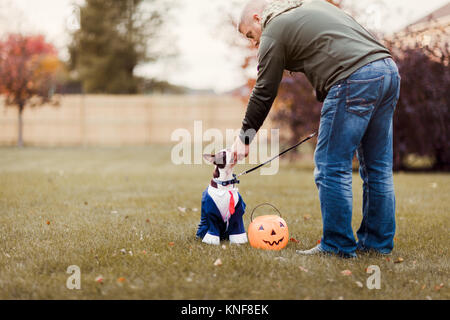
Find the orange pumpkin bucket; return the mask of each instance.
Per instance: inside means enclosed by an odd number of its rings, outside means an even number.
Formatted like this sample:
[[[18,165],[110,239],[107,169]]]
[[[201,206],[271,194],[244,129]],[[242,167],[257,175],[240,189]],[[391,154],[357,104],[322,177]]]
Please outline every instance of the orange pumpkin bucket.
[[[268,203],[263,203],[254,208],[251,214],[251,222],[248,228],[248,237],[251,247],[267,250],[280,250],[287,246],[289,239],[289,235],[287,223],[285,221],[281,216],[281,214],[277,208]],[[255,210],[264,205],[268,205],[275,209],[279,215],[269,215],[259,216],[253,220],[253,214]]]

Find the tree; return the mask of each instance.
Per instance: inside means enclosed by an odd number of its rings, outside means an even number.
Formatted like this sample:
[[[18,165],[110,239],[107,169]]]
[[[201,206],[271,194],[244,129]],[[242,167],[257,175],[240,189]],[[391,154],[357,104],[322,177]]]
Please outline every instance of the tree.
[[[44,36],[26,36],[18,34],[10,34],[4,41],[0,41],[0,93],[4,94],[6,106],[13,106],[18,108],[18,146],[23,147],[23,122],[22,117],[24,108],[27,106],[34,107],[52,101],[56,76],[61,67],[56,50],[53,45],[45,41]]]
[[[154,49],[164,21],[162,14],[170,1],[163,3],[159,0],[86,0],[85,5],[80,8],[80,29],[74,32],[69,50],[70,54],[70,68],[76,72],[79,79],[83,84],[84,91],[90,93],[137,93],[139,80],[133,73],[136,66],[140,63],[153,61],[161,54],[148,48]]]
[[[322,104],[317,100],[312,86],[304,74],[297,73],[293,74],[287,73],[280,86],[277,99],[272,110],[271,120],[283,127],[288,129],[288,134],[284,134],[285,140],[291,145],[297,143],[299,138],[310,134],[318,130],[319,123]]]
[[[450,91],[450,70],[449,65],[450,59],[448,30],[439,27],[435,30],[429,28],[420,32],[408,32],[407,36],[403,35],[395,37],[386,41],[388,48],[393,52],[394,58],[398,65],[402,80],[400,99],[394,117],[394,170],[409,170],[405,161],[410,154],[420,156],[429,158],[433,161],[432,170],[450,171],[450,131],[448,127],[450,120],[450,101],[448,95]],[[422,38],[421,33],[426,33],[425,40],[427,35],[432,34],[434,39],[442,39],[435,42],[424,43],[418,40]]]

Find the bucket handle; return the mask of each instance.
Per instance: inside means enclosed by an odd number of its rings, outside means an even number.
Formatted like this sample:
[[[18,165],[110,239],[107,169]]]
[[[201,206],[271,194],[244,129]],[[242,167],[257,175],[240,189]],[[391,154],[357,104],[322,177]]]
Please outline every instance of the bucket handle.
[[[264,205],[266,205],[270,206],[274,209],[276,210],[280,217],[281,217],[281,214],[279,210],[273,205],[269,203],[263,203],[258,205],[252,210],[251,215],[251,222],[253,222],[253,214],[256,209]]]

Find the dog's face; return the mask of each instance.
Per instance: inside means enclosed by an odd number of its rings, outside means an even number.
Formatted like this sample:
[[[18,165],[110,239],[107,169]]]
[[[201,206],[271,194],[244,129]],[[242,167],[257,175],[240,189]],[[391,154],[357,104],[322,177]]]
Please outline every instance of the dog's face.
[[[226,173],[231,173],[237,161],[230,150],[224,149],[213,155],[205,154],[203,156],[204,159],[210,163],[215,165],[216,167],[216,171],[219,170],[225,170]]]

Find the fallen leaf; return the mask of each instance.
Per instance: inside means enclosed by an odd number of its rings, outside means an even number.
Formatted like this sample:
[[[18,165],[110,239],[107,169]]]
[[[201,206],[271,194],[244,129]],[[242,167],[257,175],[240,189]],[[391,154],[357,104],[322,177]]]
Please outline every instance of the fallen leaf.
[[[363,284],[359,281],[357,281],[355,282],[358,287],[363,288]]]
[[[173,246],[176,244],[173,242],[169,242],[168,244],[169,246]]]
[[[51,225],[49,224],[52,222],[48,221],[46,223],[47,225]]]
[[[435,291],[439,291],[440,289],[444,287],[444,283],[440,283],[440,284],[435,286]]]
[[[117,214],[119,212],[114,210],[110,212],[112,213],[110,214]]]
[[[187,212],[186,211],[186,208],[182,207],[178,207],[178,210],[183,213]]]
[[[99,275],[101,276],[96,277],[95,280],[96,282],[102,284],[104,279],[103,276]]]
[[[290,241],[295,243],[299,243],[299,241],[298,240],[294,238],[290,238]]]
[[[309,270],[301,266],[299,266],[299,269],[304,272],[308,272]]]
[[[306,221],[311,219],[311,215],[307,214],[304,215],[304,220]]]
[[[224,249],[225,251],[226,247],[225,245],[224,245],[222,245],[222,249]]]
[[[142,250],[142,254],[146,255],[145,254],[147,253],[146,250]]]
[[[347,269],[342,271],[341,270],[341,274],[345,276],[349,276],[353,273],[349,270]]]
[[[283,261],[287,261],[287,259],[283,257],[275,257],[275,260]]]
[[[424,290],[426,287],[425,283],[421,288],[421,290]]]
[[[193,208],[192,210],[193,212],[197,212],[198,210],[198,208]]]
[[[398,258],[398,259],[393,262],[395,263],[401,263],[405,260],[401,257]]]
[[[214,266],[221,266],[223,264],[221,259],[220,258],[218,259],[214,262]]]
[[[146,219],[146,223],[149,223],[151,221],[148,219]]]
[[[86,205],[88,205],[88,202],[86,201],[83,203]]]
[[[430,296],[426,296],[427,301],[428,300],[432,300],[432,299]]]
[[[317,239],[317,244],[320,244],[321,243],[321,239],[319,239],[318,241]]]
[[[391,260],[388,256],[386,259],[387,262],[390,262]]]
[[[127,280],[123,277],[119,277],[117,280],[118,283],[123,283]]]
[[[123,254],[126,254],[126,252],[127,254],[126,249],[122,248],[124,249],[122,249],[119,251]]]

